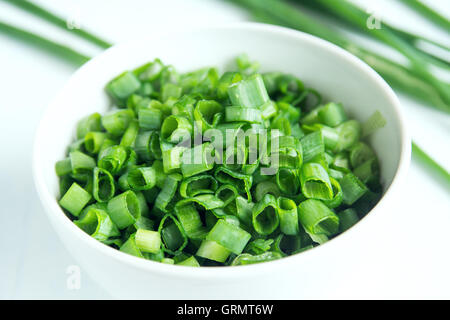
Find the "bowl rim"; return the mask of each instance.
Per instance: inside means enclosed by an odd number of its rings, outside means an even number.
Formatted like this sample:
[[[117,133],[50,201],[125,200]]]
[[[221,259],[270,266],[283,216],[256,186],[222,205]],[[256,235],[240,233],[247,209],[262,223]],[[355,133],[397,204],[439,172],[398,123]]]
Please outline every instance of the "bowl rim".
[[[95,63],[100,59],[136,41],[142,41],[142,39],[123,42],[112,46],[83,65],[72,75],[63,87],[46,108],[37,127],[33,149],[33,175],[36,189],[42,204],[49,218],[53,217],[79,240],[102,254],[117,261],[138,269],[157,274],[174,278],[186,278],[202,280],[239,278],[258,275],[271,272],[275,269],[285,268],[306,258],[319,254],[325,250],[333,250],[351,234],[355,233],[363,225],[367,224],[377,211],[381,211],[392,197],[406,175],[409,166],[411,154],[411,141],[399,100],[393,91],[381,76],[364,62],[352,54],[337,46],[327,41],[303,32],[279,26],[252,22],[238,22],[206,27],[197,26],[180,31],[172,30],[147,37],[150,39],[156,39],[174,34],[206,31],[249,30],[289,37],[294,41],[299,40],[335,54],[353,64],[355,68],[369,76],[386,94],[393,109],[400,134],[400,159],[391,183],[379,201],[365,217],[354,226],[331,241],[301,253],[276,260],[263,263],[240,266],[206,267],[196,268],[165,264],[132,256],[105,245],[91,237],[80,229],[67,217],[46,185],[42,170],[39,170],[41,137],[45,129],[43,125],[46,118],[50,116],[56,102],[63,94],[80,72],[88,66]]]

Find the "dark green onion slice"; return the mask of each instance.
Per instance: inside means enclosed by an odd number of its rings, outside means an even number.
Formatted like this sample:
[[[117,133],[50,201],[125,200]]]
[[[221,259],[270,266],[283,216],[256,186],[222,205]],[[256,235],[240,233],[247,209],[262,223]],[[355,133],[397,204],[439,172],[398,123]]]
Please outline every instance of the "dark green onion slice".
[[[205,132],[208,129],[214,128],[217,124],[219,119],[218,117],[223,111],[223,106],[217,102],[212,100],[199,100],[194,110],[194,118],[200,126],[201,132]]]
[[[95,131],[98,132],[102,131],[101,116],[99,113],[94,113],[90,115],[83,118],[78,122],[76,131],[76,135],[77,139],[84,139],[87,133]]]
[[[100,241],[104,241],[112,237],[120,236],[120,233],[117,227],[112,221],[105,210],[92,208],[77,220],[73,222],[81,229],[94,238]]]
[[[128,127],[129,123],[130,123],[134,116],[134,112],[129,109],[124,110],[112,111],[102,116],[101,121],[102,125],[106,130],[109,133],[114,136],[119,136],[123,134]]]
[[[95,132],[91,131],[86,134],[84,138],[84,146],[89,153],[92,154],[98,154],[104,142],[107,138],[107,134],[103,132]]]
[[[348,205],[352,205],[354,203],[360,198],[367,192],[368,192],[368,188],[352,173],[348,173],[340,180],[340,184],[342,189],[343,195],[343,202]]]
[[[280,229],[284,234],[289,235],[295,235],[299,233],[298,218],[297,207],[296,203],[292,200],[284,197],[279,197],[277,200],[279,220],[280,220]]]
[[[144,161],[150,161],[156,159],[161,159],[162,157],[161,148],[159,138],[159,134],[155,131],[143,131],[138,134],[136,138],[134,147],[137,154],[140,159]]]
[[[99,154],[98,163],[98,167],[99,167],[109,172],[113,175],[116,175],[122,168],[127,158],[127,151],[123,146],[114,145],[116,146],[111,146],[105,149]]]
[[[162,247],[165,252],[175,255],[183,251],[182,250],[186,247],[188,239],[184,230],[182,226],[174,216],[170,214],[166,214],[161,221],[159,226],[158,231],[161,235],[162,243]]]
[[[330,177],[330,181],[332,186],[333,192],[333,198],[330,200],[322,200],[324,204],[325,204],[330,208],[335,208],[339,206],[340,206],[343,201],[343,193],[341,187],[339,183],[336,179],[331,176]]]
[[[113,222],[117,225],[119,229],[124,229],[129,226],[136,222],[140,215],[140,209],[139,200],[136,195],[133,191],[127,191],[109,200],[107,207],[107,210]]]
[[[191,138],[193,128],[191,122],[186,118],[182,116],[177,116],[173,115],[164,119],[161,129],[161,138],[171,143],[178,143],[187,140]]]
[[[277,202],[275,197],[270,194],[266,194],[262,200],[256,203],[252,210],[252,223],[254,228],[256,232],[262,235],[268,235],[275,231],[279,224],[279,217],[277,211]]]
[[[96,167],[93,172],[93,197],[99,202],[106,202],[110,200],[114,196],[115,192],[115,184],[114,179],[111,174],[107,171],[103,169]]]
[[[337,214],[339,218],[340,222],[339,228],[339,232],[343,232],[349,229],[350,228],[359,221],[359,218],[357,213],[355,209],[351,208],[342,211]]]
[[[331,102],[319,108],[318,113],[318,119],[319,121],[327,126],[331,127],[335,127],[347,120],[347,116],[345,111],[342,105],[335,103]]]
[[[137,167],[132,169],[128,173],[128,183],[132,190],[137,191],[150,189],[154,187],[156,183],[156,175],[155,171],[153,167]]]
[[[225,207],[230,203],[236,199],[236,198],[239,194],[237,188],[230,184],[224,184],[217,189],[215,193],[216,197],[220,199],[224,202],[224,207]]]
[[[257,201],[261,201],[264,197],[267,194],[271,194],[276,197],[278,197],[281,195],[281,191],[276,183],[275,183],[271,181],[263,181],[261,182],[260,182],[256,185],[254,193],[256,202]]]
[[[168,205],[173,199],[176,193],[178,186],[178,185],[182,178],[180,174],[169,174],[165,180],[164,185],[162,189],[158,195],[155,201],[154,206],[159,209],[159,210],[164,211]]]
[[[323,200],[329,200],[333,199],[333,191],[331,183],[327,172],[320,164],[314,163],[305,163],[301,170],[300,178],[302,190],[302,193],[308,198],[318,199]]]
[[[248,200],[251,200],[251,195],[250,191],[252,184],[253,179],[252,176],[239,173],[231,170],[223,166],[218,166],[214,174],[215,178],[220,182],[224,184],[230,184],[235,185],[239,192],[244,192],[247,194]]]
[[[309,199],[304,201],[300,204],[298,208],[299,218],[300,222],[307,232],[313,235],[320,235],[331,236],[337,233],[339,228],[339,218],[335,213],[319,200]]]
[[[325,147],[321,131],[316,131],[314,132],[306,135],[300,140],[301,142],[303,153],[303,162],[308,162],[316,156],[325,152]]]
[[[279,189],[284,194],[292,196],[298,193],[300,185],[300,179],[298,170],[285,168],[280,168],[276,175],[276,183]]]
[[[216,179],[210,175],[196,175],[186,179],[181,182],[179,191],[181,196],[185,198],[193,197],[199,194],[214,193],[218,187],[218,183]]]

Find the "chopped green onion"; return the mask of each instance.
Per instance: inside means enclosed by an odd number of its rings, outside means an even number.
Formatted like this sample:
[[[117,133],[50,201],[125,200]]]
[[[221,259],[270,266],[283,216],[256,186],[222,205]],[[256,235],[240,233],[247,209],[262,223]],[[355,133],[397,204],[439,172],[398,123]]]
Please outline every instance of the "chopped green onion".
[[[274,196],[270,194],[266,194],[263,199],[254,206],[252,210],[252,223],[255,231],[262,235],[268,235],[275,231],[279,224],[279,217],[277,211],[277,204],[276,200]]]
[[[319,235],[332,236],[338,232],[339,224],[339,218],[335,213],[319,200],[309,199],[300,203],[299,208],[299,218],[300,222],[307,232],[314,235]]]
[[[91,195],[84,189],[76,183],[73,183],[71,186],[60,200],[59,203],[61,206],[75,216],[78,216],[87,203],[92,199]]]
[[[107,206],[107,210],[113,222],[117,225],[119,229],[123,229],[135,223],[140,215],[140,210],[139,201],[136,195],[133,191],[126,191],[123,193],[118,195],[110,200],[109,201]]]

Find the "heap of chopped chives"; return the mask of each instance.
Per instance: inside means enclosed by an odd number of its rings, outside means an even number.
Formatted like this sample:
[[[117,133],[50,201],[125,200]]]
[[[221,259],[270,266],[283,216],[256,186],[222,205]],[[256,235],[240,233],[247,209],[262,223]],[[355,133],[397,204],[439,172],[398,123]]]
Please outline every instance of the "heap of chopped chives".
[[[216,68],[205,68],[182,74],[157,59],[134,70],[120,74],[106,85],[106,90],[117,107],[103,115],[94,113],[80,120],[76,129],[76,140],[69,146],[67,158],[57,162],[55,168],[60,180],[61,206],[77,226],[97,240],[131,255],[164,263],[195,266],[241,265],[268,261],[301,252],[323,243],[349,228],[365,215],[378,201],[381,189],[377,156],[365,140],[366,136],[385,123],[378,111],[364,125],[349,118],[341,104],[321,102],[320,94],[308,88],[294,76],[277,72],[258,73],[257,64],[243,55],[237,58],[237,68],[220,75]],[[221,133],[222,140],[210,132]],[[265,129],[271,134],[262,135]]]

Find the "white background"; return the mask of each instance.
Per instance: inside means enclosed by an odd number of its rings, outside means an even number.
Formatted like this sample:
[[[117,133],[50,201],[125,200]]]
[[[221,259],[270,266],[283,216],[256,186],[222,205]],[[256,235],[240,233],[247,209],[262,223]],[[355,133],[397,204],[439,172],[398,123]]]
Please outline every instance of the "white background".
[[[102,299],[110,296],[82,271],[80,290],[69,290],[66,285],[68,266],[77,264],[60,242],[48,221],[37,197],[32,179],[31,160],[34,132],[45,107],[75,70],[73,66],[32,47],[0,34],[0,298]],[[407,180],[383,229],[379,230],[379,249],[369,251],[365,257],[354,257],[354,267],[348,267],[348,274],[341,274],[349,280],[345,288],[324,288],[323,298],[450,298],[450,190],[441,183],[437,177],[431,176],[413,159]],[[99,0],[95,1],[81,0],[41,0],[37,2],[67,18],[75,19],[83,27],[91,30],[114,43],[172,28],[248,20],[249,16],[243,11],[219,0]],[[449,170],[450,166],[450,116],[433,111],[400,95],[413,139]],[[4,3],[0,3],[0,20],[7,21],[70,45],[87,54],[94,55],[101,51],[78,39]],[[450,45],[450,37],[439,29],[425,22],[413,12],[402,7],[394,0],[376,1],[376,7],[372,7],[383,19]],[[450,4],[447,0],[426,2],[450,17]],[[358,1],[365,7],[375,1]]]

